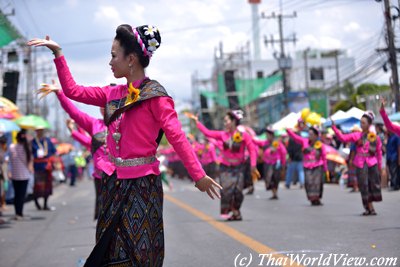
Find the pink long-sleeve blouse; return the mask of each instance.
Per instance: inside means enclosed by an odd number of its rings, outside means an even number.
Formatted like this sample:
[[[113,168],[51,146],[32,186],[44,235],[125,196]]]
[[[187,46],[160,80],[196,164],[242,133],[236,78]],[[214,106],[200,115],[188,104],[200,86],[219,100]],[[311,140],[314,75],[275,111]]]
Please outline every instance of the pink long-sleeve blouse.
[[[264,162],[271,165],[276,164],[279,160],[282,166],[286,166],[286,158],[287,152],[285,147],[282,143],[282,142],[278,141],[279,144],[277,148],[273,148],[270,144],[270,140],[261,140],[253,139],[253,141],[257,146],[261,148],[266,148],[264,149],[263,158]]]
[[[380,113],[381,115],[386,128],[391,132],[397,135],[400,135],[400,125],[396,125],[391,122],[385,110],[385,109],[380,108]]]
[[[79,130],[74,130],[73,132],[72,130],[71,136],[73,139],[77,141],[82,145],[89,151],[91,150],[91,148],[92,138],[86,134]],[[96,166],[96,162],[94,160],[94,169],[92,175],[95,179],[102,179],[102,170],[97,167],[99,166]]]
[[[343,134],[339,129],[337,129],[336,125],[333,125],[332,128],[336,135],[339,140],[346,143],[351,142],[356,144],[356,153],[353,162],[354,166],[358,168],[363,168],[365,162],[369,168],[377,164],[378,164],[378,169],[381,170],[382,162],[382,143],[379,137],[380,136],[376,136],[376,147],[374,153],[370,153],[370,149],[371,143],[367,140],[363,141],[363,132],[356,132],[347,134]]]
[[[72,131],[71,136],[73,139],[77,141],[82,145],[88,150],[90,151],[91,147],[91,137],[86,134],[83,133],[77,130],[73,130],[75,131]]]
[[[230,149],[221,149],[221,164],[228,166],[237,166],[245,162],[245,147],[250,155],[250,161],[251,167],[255,167],[256,165],[257,156],[251,136],[246,132],[241,132],[242,138],[243,139],[237,152],[234,152]],[[197,121],[197,127],[206,137],[215,139],[220,141],[224,143],[229,141],[232,137],[234,133],[230,133],[225,131],[220,131],[210,130],[201,123]]]
[[[58,91],[57,96],[63,108],[75,122],[81,128],[92,136],[98,133],[106,131],[106,127],[103,120],[92,117],[85,113],[81,111],[66,97],[63,91]],[[93,175],[96,178],[101,178],[101,173],[104,172],[108,175],[110,175],[115,171],[115,167],[113,165],[109,160],[104,146],[102,146],[93,153],[94,172]],[[88,140],[82,140],[83,135],[78,136],[78,131],[72,134],[73,137],[81,139],[85,144]],[[90,137],[90,143],[92,140]]]
[[[201,162],[203,166],[213,163],[216,163],[217,161],[216,149],[214,145],[210,143],[208,144],[201,144],[200,150],[201,148],[202,153],[200,157],[200,162]]]
[[[168,97],[154,97],[143,102],[123,113],[121,118],[120,125],[118,119],[110,123],[108,127],[107,145],[110,156],[114,158],[131,159],[155,156],[158,145],[157,140],[160,128],[163,130],[168,140],[172,145],[182,160],[190,175],[194,181],[198,181],[206,175],[200,164],[183,131],[176,112],[174,109],[174,103],[172,99]],[[61,85],[66,96],[71,99],[84,103],[101,107],[105,107],[107,103],[113,100],[119,100],[128,95],[128,85],[122,85],[98,87],[94,86],[88,87],[77,85],[74,80],[69,70],[64,56],[54,59]],[[159,175],[159,161],[155,160],[153,163],[136,166],[120,166],[113,164],[117,174],[118,179],[131,179],[138,178],[152,174]],[[118,150],[112,136],[116,131],[118,125],[121,136],[120,143],[120,149]],[[134,87],[138,88],[142,82],[139,80],[132,83]]]
[[[287,132],[290,137],[297,143],[302,145],[303,151],[303,164],[304,168],[309,169],[313,169],[320,166],[323,166],[324,171],[328,171],[327,161],[326,156],[326,148],[324,144],[321,145],[319,158],[317,154],[317,149],[311,147],[311,145],[308,138],[304,138],[296,134],[296,133],[289,129],[287,129]],[[309,153],[304,153],[306,151]]]

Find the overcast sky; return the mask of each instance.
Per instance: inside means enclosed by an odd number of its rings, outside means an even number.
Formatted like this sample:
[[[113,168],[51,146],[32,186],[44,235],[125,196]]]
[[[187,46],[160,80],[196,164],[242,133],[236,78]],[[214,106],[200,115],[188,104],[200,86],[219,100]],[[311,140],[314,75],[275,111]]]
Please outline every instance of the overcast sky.
[[[176,99],[190,99],[191,73],[197,69],[202,77],[207,78],[211,71],[214,49],[221,40],[224,44],[225,51],[233,51],[251,39],[251,6],[244,0],[142,0],[136,1],[84,0],[0,0],[2,11],[10,11],[14,6],[17,14],[10,19],[26,37],[42,37],[47,33],[61,45],[76,81],[81,84],[90,85],[104,85],[112,82],[123,83],[123,80],[115,81],[109,66],[111,43],[118,25],[124,23],[134,25],[153,24],[161,30],[162,44],[153,57],[147,72],[150,77],[161,82]],[[371,0],[283,0],[283,12],[290,14],[297,10],[297,18],[286,21],[284,25],[285,35],[297,34],[299,41],[296,47],[288,46],[289,52],[293,53],[294,49],[312,48],[333,49],[339,48],[348,49],[350,55],[361,59],[371,53],[377,47],[383,24],[382,4]],[[273,20],[261,20],[261,35],[277,34],[277,22]],[[265,11],[267,15],[274,11],[279,13],[279,0],[263,0],[259,11]],[[266,48],[262,43],[262,56],[269,59],[274,51],[271,47]],[[50,59],[51,53],[40,53],[41,57],[46,56]]]

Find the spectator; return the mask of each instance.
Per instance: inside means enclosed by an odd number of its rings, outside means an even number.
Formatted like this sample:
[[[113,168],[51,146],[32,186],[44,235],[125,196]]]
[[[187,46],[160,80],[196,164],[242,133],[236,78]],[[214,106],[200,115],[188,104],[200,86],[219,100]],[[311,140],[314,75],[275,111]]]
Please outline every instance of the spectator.
[[[287,152],[289,156],[289,158],[286,176],[286,182],[285,186],[289,189],[295,173],[297,173],[300,184],[300,187],[303,188],[304,184],[304,175],[303,162],[302,145],[297,143],[292,139],[294,138],[290,138],[287,147]],[[304,123],[300,119],[298,123],[296,134],[300,135],[301,131],[304,127]]]
[[[65,176],[70,178],[70,186],[75,186],[76,179],[78,174],[78,170],[76,165],[76,161],[75,160],[76,154],[73,148],[71,148],[68,153],[62,156],[62,160],[65,167]]]
[[[400,137],[390,132],[388,132],[388,140],[386,146],[386,159],[389,170],[390,176],[390,190],[392,191],[396,191],[400,189],[400,161],[399,157],[400,151]]]
[[[33,174],[33,158],[31,150],[31,146],[26,137],[26,130],[21,130],[17,135],[17,144],[11,144],[9,149],[10,163],[11,170],[10,168],[9,176],[12,181],[13,186],[14,190],[14,194],[15,220],[24,220],[23,208],[27,191],[28,182],[30,178]]]
[[[52,192],[53,187],[52,184],[52,177],[50,172],[46,169],[49,159],[57,152],[53,144],[49,138],[45,136],[44,129],[36,129],[36,136],[32,142],[32,150],[34,158],[34,177],[35,181],[34,190],[34,196],[35,204],[38,210],[42,210],[42,206],[39,204],[38,199],[42,197],[44,198],[44,203],[43,210],[50,211],[56,209],[48,207],[48,199]]]

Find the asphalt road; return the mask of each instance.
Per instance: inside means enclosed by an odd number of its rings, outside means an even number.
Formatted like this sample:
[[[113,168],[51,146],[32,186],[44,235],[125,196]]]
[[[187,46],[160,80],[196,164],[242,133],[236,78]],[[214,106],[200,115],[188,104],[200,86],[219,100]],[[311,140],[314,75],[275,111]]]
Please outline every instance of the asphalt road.
[[[306,199],[304,190],[279,188],[279,201],[268,200],[270,194],[264,190],[262,182],[258,184],[254,195],[246,196],[242,210],[244,220],[240,222],[224,222],[219,216],[219,201],[209,199],[207,195],[200,192],[188,181],[172,180],[174,184],[173,192],[166,188],[164,210],[166,254],[164,266],[277,266],[268,261],[270,253],[276,257],[283,255],[290,259],[290,254],[311,258],[323,255],[320,263],[328,257],[330,253],[343,254],[345,258],[358,257],[366,257],[367,263],[375,257],[398,257],[396,264],[391,266],[400,266],[400,192],[383,192],[384,201],[375,205],[379,216],[361,217],[362,210],[360,193],[348,193],[348,189],[342,189],[337,185],[325,185],[323,201],[324,207],[311,207]],[[94,244],[95,224],[93,220],[94,198],[94,187],[92,181],[84,180],[73,188],[66,185],[58,186],[50,200],[50,204],[56,207],[56,212],[36,211],[32,201],[25,206],[25,214],[32,216],[30,221],[12,221],[13,206],[9,206],[3,217],[10,222],[0,226],[0,267],[54,267],[72,267],[79,266],[89,254]],[[311,262],[303,261],[303,265],[312,266]],[[334,266],[332,258],[329,264],[320,266]],[[266,254],[262,263],[260,253]],[[340,261],[337,266],[343,266],[344,262]],[[313,266],[319,265],[315,261]]]

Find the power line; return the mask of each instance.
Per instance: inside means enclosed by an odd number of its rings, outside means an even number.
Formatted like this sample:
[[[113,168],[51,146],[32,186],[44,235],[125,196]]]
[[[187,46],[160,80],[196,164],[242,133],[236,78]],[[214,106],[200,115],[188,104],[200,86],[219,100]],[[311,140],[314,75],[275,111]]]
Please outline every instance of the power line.
[[[32,14],[30,9],[27,4],[25,0],[22,0],[22,2],[31,20],[32,24],[33,25],[35,29],[38,34],[42,34],[43,33],[40,29],[35,20],[35,19]]]

